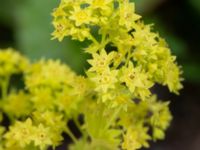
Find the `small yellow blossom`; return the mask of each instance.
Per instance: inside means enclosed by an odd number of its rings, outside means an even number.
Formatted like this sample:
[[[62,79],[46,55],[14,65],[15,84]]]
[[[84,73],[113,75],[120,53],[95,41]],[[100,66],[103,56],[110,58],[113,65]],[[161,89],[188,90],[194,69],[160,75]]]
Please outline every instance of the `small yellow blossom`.
[[[19,93],[15,93],[15,92],[9,94],[9,95],[6,99],[2,101],[2,108],[8,115],[9,113],[9,116],[21,117],[29,115],[32,110],[32,105],[31,107],[32,103],[30,101],[31,98],[30,95],[25,93],[26,92],[20,91]]]
[[[114,0],[89,0],[89,4],[90,4],[92,8],[96,9],[100,9],[104,10],[109,9],[108,3],[109,4]]]
[[[69,32],[70,36],[71,35],[73,40],[85,41],[83,40],[88,39],[90,38],[90,29],[85,27],[79,27],[81,28],[73,27],[72,27]]]
[[[125,82],[130,91],[136,95],[134,96],[138,96],[143,99],[146,97],[148,97],[150,94],[149,88],[152,87],[153,83],[148,79],[148,74],[142,71],[140,67],[134,67],[132,63],[130,61],[128,67],[123,67],[122,70],[122,75],[120,79],[123,82]]]
[[[52,33],[53,38],[51,39],[55,39],[56,38],[60,41],[62,41],[65,36],[69,35],[69,33],[71,29],[73,26],[73,24],[68,20],[62,18],[55,22],[53,22],[53,26],[54,26],[56,30]]]
[[[75,25],[78,26],[85,24],[89,24],[91,20],[91,11],[88,9],[82,9],[78,6],[77,8],[75,5],[74,10],[75,11],[71,11],[71,16],[69,18],[75,21]]]
[[[119,9],[119,14],[120,18],[119,21],[119,25],[124,25],[129,31],[133,26],[135,21],[141,18],[140,17],[140,16],[136,14],[135,13],[135,4],[133,3],[131,3],[127,0],[124,1],[124,2],[120,4]]]
[[[144,127],[138,126],[140,127],[130,128],[128,129],[126,134],[124,136],[124,142],[122,144],[122,148],[128,150],[135,150],[139,149],[143,146],[145,147],[149,147],[149,145],[147,141],[151,139],[149,135],[147,133],[148,129]]]
[[[41,149],[39,150],[45,150],[48,146],[52,145],[51,134],[50,130],[48,129],[50,128],[45,127],[41,124],[40,123],[38,127],[34,127],[34,129],[33,138],[32,136],[35,146],[37,146]]]
[[[94,72],[92,71],[98,72],[102,72],[102,70],[103,70],[110,65],[114,56],[114,53],[110,52],[112,53],[107,54],[107,53],[103,48],[100,52],[100,54],[98,54],[94,53],[93,55],[93,59],[88,60],[88,61],[91,65],[92,66],[88,71]]]
[[[31,143],[33,135],[34,135],[33,127],[32,122],[32,121],[30,118],[28,119],[24,122],[17,121],[14,125],[9,127],[9,133],[8,131],[5,135],[5,139],[7,139],[6,143],[6,147],[8,147],[12,146],[16,144],[18,144],[22,147],[24,147],[29,144]]]
[[[13,74],[16,74],[21,73],[25,70],[28,65],[28,60],[17,52],[17,51],[11,48],[7,48],[9,49],[0,49],[0,75],[1,77],[10,76]]]
[[[111,89],[115,88],[115,83],[118,81],[117,78],[118,71],[116,70],[111,70],[108,68],[106,69],[102,72],[102,73],[95,76],[96,77],[91,77],[91,80],[95,82],[96,86],[95,90],[101,92],[105,93],[109,90],[107,89]]]

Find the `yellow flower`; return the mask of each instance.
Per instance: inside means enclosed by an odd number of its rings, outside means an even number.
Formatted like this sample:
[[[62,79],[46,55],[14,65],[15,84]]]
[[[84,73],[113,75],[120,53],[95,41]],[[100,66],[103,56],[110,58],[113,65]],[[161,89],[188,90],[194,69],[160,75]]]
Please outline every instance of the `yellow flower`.
[[[70,30],[73,26],[73,25],[70,21],[65,19],[66,18],[62,18],[62,19],[57,20],[53,22],[53,27],[54,25],[55,30],[52,34],[53,38],[51,39],[56,39],[56,38],[60,41],[62,41],[64,37],[70,35]]]
[[[145,147],[149,147],[149,145],[147,141],[151,139],[151,137],[147,134],[148,128],[142,127],[143,126],[139,126],[137,127],[129,128],[126,132],[126,133],[123,138],[124,138],[124,142],[122,144],[122,148],[126,150],[134,150],[139,149],[143,146]]]
[[[114,56],[114,53],[112,52],[108,54],[107,53],[103,48],[101,51],[100,49],[100,54],[95,53],[91,56],[93,56],[93,59],[89,59],[88,61],[90,65],[91,63],[92,67],[87,71],[94,72],[101,72],[107,68],[105,67],[108,67],[110,63],[111,63]]]
[[[140,16],[136,14],[135,13],[135,4],[133,3],[131,3],[127,0],[123,1],[123,2],[118,5],[120,5],[119,8],[119,15],[120,19],[119,20],[119,25],[125,26],[129,31],[132,27],[133,29],[133,26],[136,20],[140,19]]]
[[[129,63],[128,67],[123,67],[122,70],[122,75],[120,79],[121,82],[125,82],[130,91],[137,96],[138,96],[143,99],[150,95],[150,93],[149,88],[153,86],[153,84],[148,78],[148,74],[142,71],[140,67],[134,67],[132,62],[129,62]]]
[[[173,63],[169,63],[168,65],[167,63],[166,70],[166,81],[165,79],[164,84],[168,85],[170,91],[175,93],[178,94],[178,91],[183,88],[183,84],[182,86],[181,81],[183,80],[180,76],[182,73],[180,69],[177,65]]]
[[[17,93],[14,92],[9,94],[7,98],[6,99],[2,101],[2,109],[8,114],[10,115],[8,116],[14,116],[18,118],[19,117],[23,117],[29,115],[32,110],[31,101],[30,103],[31,96],[22,91],[21,91]]]
[[[54,107],[54,102],[56,98],[57,97],[54,97],[51,89],[49,88],[41,88],[39,89],[33,89],[35,90],[30,92],[32,92],[31,99],[30,99],[33,104],[33,108],[36,110],[41,111],[41,112],[46,110],[50,110],[54,109],[55,105]]]
[[[8,49],[0,49],[0,76],[2,77],[9,76],[13,74],[16,74],[21,73],[26,69],[28,65],[28,61],[25,57],[20,54],[15,50],[11,48],[6,48]]]
[[[33,121],[29,118],[24,122],[17,121],[14,125],[9,127],[9,131],[5,134],[6,143],[6,147],[10,147],[16,144],[19,144],[22,148],[31,143],[33,134],[34,134],[32,122]]]
[[[37,111],[33,113],[34,119],[35,122],[39,124],[42,123],[44,126],[49,127],[49,132],[51,132],[52,133],[47,133],[51,135],[50,138],[51,136],[52,144],[53,146],[57,146],[61,144],[60,143],[63,139],[62,134],[61,136],[62,132],[66,129],[66,122],[67,122],[65,118],[64,120],[64,115],[63,115],[60,113],[55,112],[51,111],[48,111],[40,112]],[[55,127],[56,125],[56,129]]]
[[[51,132],[48,127],[44,127],[43,124],[39,124],[39,126],[38,127],[34,127],[33,139],[35,146],[37,146],[41,149],[39,150],[43,150],[47,149],[48,146],[52,145],[51,134]]]
[[[78,6],[75,6],[73,11],[69,12],[71,13],[71,16],[69,17],[70,19],[75,21],[75,25],[78,26],[80,26],[84,24],[89,24],[91,21],[91,10],[89,9],[82,9]]]
[[[118,71],[116,70],[111,70],[108,68],[106,69],[102,72],[103,73],[98,74],[93,77],[91,77],[91,79],[96,85],[95,91],[96,89],[96,91],[106,93],[109,89],[113,89],[115,88],[115,84],[118,80],[117,79]]]
[[[88,38],[89,40],[90,34],[90,29],[85,27],[78,27],[80,28],[76,27],[72,27],[69,32],[70,36],[71,35],[73,40],[76,40],[83,41]]]
[[[99,9],[105,10],[109,9],[108,3],[109,4],[114,0],[89,0],[89,4],[90,4],[92,8],[96,9],[100,8]]]

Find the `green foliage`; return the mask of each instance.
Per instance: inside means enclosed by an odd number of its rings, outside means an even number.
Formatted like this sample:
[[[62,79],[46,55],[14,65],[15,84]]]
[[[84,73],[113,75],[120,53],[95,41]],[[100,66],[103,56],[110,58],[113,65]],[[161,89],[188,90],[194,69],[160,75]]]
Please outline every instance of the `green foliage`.
[[[2,50],[0,54],[0,79],[2,95],[0,103],[0,122],[4,121],[2,114],[3,112],[9,119],[9,126],[6,130],[2,124],[0,127],[0,148],[3,150],[46,150],[50,147],[55,148],[62,144],[63,139],[62,134],[67,133],[73,142],[69,147],[70,150],[116,150],[121,148],[124,150],[135,150],[144,147],[149,147],[149,140],[158,140],[164,138],[164,132],[167,128],[172,118],[168,106],[168,102],[159,101],[150,89],[157,83],[168,87],[170,91],[177,94],[182,87],[181,80],[181,71],[176,62],[176,57],[172,55],[167,43],[157,34],[152,31],[152,26],[144,24],[141,20],[141,16],[135,13],[135,5],[127,0],[76,0],[62,0],[59,6],[53,11],[53,24],[55,29],[52,34],[53,38],[61,41],[68,36],[75,40],[86,41],[90,44],[84,51],[92,56],[88,61],[91,66],[86,72],[85,76],[79,76],[59,60],[43,59],[31,63],[23,56],[11,49]],[[15,89],[10,82],[10,77],[17,74],[22,74],[25,87],[20,90]],[[79,140],[75,136],[67,125],[70,120],[73,120],[82,135]],[[79,123],[79,115],[83,116],[83,123]],[[152,129],[153,133],[147,132]],[[96,39],[94,34],[98,35]]]
[[[200,15],[200,1],[198,0],[190,0],[189,2],[197,11],[197,13],[198,11]]]

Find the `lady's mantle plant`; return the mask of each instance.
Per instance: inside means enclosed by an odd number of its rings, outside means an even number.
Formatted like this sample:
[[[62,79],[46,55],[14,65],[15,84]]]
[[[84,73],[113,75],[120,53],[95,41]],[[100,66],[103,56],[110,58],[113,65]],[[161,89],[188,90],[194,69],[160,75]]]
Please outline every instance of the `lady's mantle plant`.
[[[87,60],[91,67],[86,71],[86,76],[80,76],[73,72],[69,67],[57,60],[41,60],[32,64],[25,57],[10,49],[0,51],[0,81],[1,89],[0,114],[0,121],[5,123],[5,118],[9,118],[9,127],[2,124],[0,127],[0,150],[47,150],[50,146],[54,149],[63,143],[63,133],[66,133],[73,140],[73,144],[68,146],[68,150],[115,150],[119,149],[128,150],[134,150],[149,146],[148,142],[151,140],[155,141],[164,138],[164,132],[169,125],[172,118],[168,108],[169,102],[158,101],[156,95],[153,95],[150,89],[156,84],[160,84],[168,87],[170,91],[177,94],[182,87],[181,83],[180,70],[176,63],[176,57],[172,55],[167,44],[158,34],[151,31],[151,25],[145,25],[141,20],[141,16],[135,13],[134,3],[132,3],[127,0],[61,0],[60,6],[53,11],[53,23],[55,30],[52,37],[62,41],[64,37],[69,36],[75,40],[83,41],[85,40],[90,41],[89,47],[85,48],[85,52],[91,54],[91,59]],[[25,88],[20,90],[15,89],[9,78],[16,74],[23,74],[24,78]],[[69,120],[73,120],[82,135],[78,139],[68,126]],[[79,120],[81,115],[83,121]]]

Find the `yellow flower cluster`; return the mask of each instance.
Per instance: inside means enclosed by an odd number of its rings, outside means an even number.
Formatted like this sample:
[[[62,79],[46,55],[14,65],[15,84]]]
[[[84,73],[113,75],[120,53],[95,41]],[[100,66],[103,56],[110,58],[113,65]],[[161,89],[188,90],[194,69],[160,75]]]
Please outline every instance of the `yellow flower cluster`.
[[[28,59],[22,56],[17,52],[13,49],[12,48],[9,48],[5,49],[0,49],[0,86],[2,86],[2,98],[5,98],[7,90],[6,92],[6,90],[8,87],[9,82],[11,75],[18,74],[22,74],[26,68],[27,68],[29,64]]]
[[[70,36],[74,39],[82,41],[86,38],[93,42],[85,50],[92,55],[92,59],[88,60],[91,67],[87,72],[88,78],[93,81],[95,90],[100,93],[102,101],[112,101],[111,106],[117,105],[112,99],[119,93],[113,94],[115,90],[125,85],[128,94],[130,91],[131,96],[143,100],[151,95],[150,88],[156,83],[168,86],[170,91],[178,94],[178,92],[182,87],[180,81],[182,80],[180,76],[181,72],[175,61],[175,56],[171,55],[170,50],[164,40],[157,34],[151,31],[151,25],[144,25],[140,19],[142,17],[135,13],[135,8],[134,3],[132,3],[127,0],[87,0],[89,1],[82,0],[68,1],[62,0],[58,8],[54,10],[53,15],[54,19],[53,22],[55,29],[53,36],[61,41],[65,36]],[[100,39],[94,39],[94,28],[97,28]],[[86,35],[81,38],[76,35],[78,34],[73,34],[72,30],[74,30],[81,34]],[[66,33],[60,30],[60,26],[65,29]],[[63,21],[68,22],[70,26],[64,24]],[[87,35],[85,32],[87,29]]]
[[[109,120],[113,116],[119,120],[119,125],[124,127],[123,132],[123,141],[121,148],[129,150],[138,149],[143,146],[148,147],[148,140],[164,139],[164,131],[168,127],[171,117],[168,107],[168,103],[158,102],[150,89],[157,83],[168,87],[170,91],[177,94],[182,87],[181,81],[182,81],[180,68],[176,62],[176,57],[172,55],[168,46],[164,40],[156,33],[152,32],[152,25],[145,25],[141,20],[141,16],[135,13],[135,7],[134,3],[127,0],[61,0],[60,6],[53,11],[53,23],[55,31],[51,34],[61,42],[65,36],[69,36],[73,39],[81,41],[87,40],[91,41],[90,45],[84,50],[92,56],[88,61],[90,67],[86,72],[87,77],[90,82],[93,92],[90,103],[84,102],[94,107],[89,107],[84,105],[87,109],[83,109],[86,119],[86,126],[90,135],[94,141],[108,137],[110,131],[105,135],[107,131],[99,131],[104,133],[96,133],[97,126],[103,125],[97,128],[106,128],[107,119],[102,119],[100,123],[96,118],[100,118],[102,112],[104,117],[108,117]],[[97,107],[103,108],[96,112],[98,115],[88,113],[89,109],[91,112]],[[146,127],[145,124],[149,124],[153,130],[152,136],[148,134],[149,127]],[[113,111],[110,117],[103,113]],[[94,100],[98,102],[98,106],[91,104]],[[133,104],[133,100],[137,100],[141,104]],[[77,147],[85,143],[81,140]],[[113,146],[110,141],[111,145],[117,149],[115,143]],[[112,122],[110,125],[115,126]],[[105,124],[101,123],[105,120]],[[115,134],[113,133],[113,140]],[[106,140],[108,144],[109,139]],[[101,149],[107,149],[105,147]]]
[[[61,64],[61,63],[59,60],[55,61],[51,60],[45,61],[46,60],[42,60],[33,64],[28,68],[26,70],[26,74],[25,79],[27,87],[27,88],[32,89],[42,88],[45,87],[49,87],[52,89],[58,89],[67,84],[71,82],[73,82],[74,74],[66,65]],[[57,78],[55,81],[55,77]],[[34,77],[34,81],[33,79]]]
[[[59,61],[47,60],[48,61],[42,60],[41,61],[31,64],[29,68],[26,70],[25,77],[25,84],[31,95],[31,100],[33,104],[35,109],[39,111],[52,110],[56,110],[63,111],[67,114],[65,115],[69,115],[74,112],[72,111],[77,108],[77,103],[83,98],[86,91],[87,86],[86,83],[87,82],[85,78],[80,76],[77,76],[74,72],[73,73],[69,67],[63,64]]]
[[[158,101],[156,96],[151,92],[151,88],[156,84],[160,84],[168,87],[170,91],[177,94],[182,87],[181,80],[181,71],[176,62],[176,57],[172,55],[169,48],[166,43],[158,34],[151,31],[151,25],[145,25],[141,20],[141,16],[135,13],[135,7],[134,3],[127,0],[61,0],[60,5],[53,12],[53,24],[56,30],[51,34],[61,42],[66,35],[78,41],[90,40],[89,46],[84,51],[91,54],[91,58],[87,60],[90,66],[86,71],[86,76],[78,76],[66,65],[57,60],[42,60],[32,63],[28,63],[28,60],[16,52],[10,49],[0,51],[0,87],[1,91],[0,108],[0,123],[5,121],[2,114],[6,115],[10,120],[9,129],[0,124],[0,150],[48,150],[50,147],[54,149],[62,143],[63,138],[62,134],[65,133],[75,142],[69,146],[69,150],[135,150],[144,147],[149,147],[149,140],[155,141],[164,138],[164,133],[169,125],[172,118],[168,107],[169,102]],[[14,74],[22,73],[25,85],[24,89],[19,90],[9,85],[9,78]],[[72,120],[82,135],[78,140],[68,126],[69,120]],[[80,115],[83,120],[79,121]],[[148,132],[152,129],[152,133]]]
[[[23,122],[17,121],[14,125],[10,127],[9,132],[8,131],[5,135],[5,139],[9,139],[5,142],[6,147],[11,147],[17,145],[20,147],[24,148],[27,145],[32,143],[30,142],[34,142],[34,145],[40,147],[40,149],[45,149],[45,147],[52,144],[51,137],[51,132],[49,132],[49,129],[43,126],[45,125],[41,124],[37,125],[39,126],[35,126],[32,124],[32,120],[28,118],[25,122]]]
[[[21,73],[25,70],[28,64],[28,60],[24,57],[19,54],[18,52],[14,51],[14,49],[10,48],[6,49],[0,49],[0,76],[1,78],[12,75],[12,74],[16,74]]]
[[[59,145],[63,139],[62,133],[65,132],[71,135],[71,132],[66,125],[69,120],[73,118],[78,118],[78,107],[80,104],[81,100],[85,98],[88,92],[88,82],[83,76],[78,76],[67,66],[57,60],[41,60],[33,63],[29,63],[27,68],[14,72],[17,68],[10,68],[10,74],[6,74],[5,78],[9,77],[13,74],[18,73],[23,73],[24,79],[25,87],[19,91],[11,86],[11,91],[8,90],[8,85],[5,90],[3,84],[0,88],[2,91],[2,99],[0,99],[0,123],[4,120],[2,112],[6,114],[10,121],[9,130],[5,130],[5,128],[0,125],[0,146],[1,150],[11,150],[15,149],[24,150],[31,150],[29,149],[38,150],[45,150],[51,146],[55,147]],[[9,52],[11,59],[16,55],[20,58],[27,59],[14,51],[4,50],[0,52],[5,57]],[[15,66],[20,65],[18,61],[16,61],[11,65]],[[9,58],[5,64],[10,63]],[[9,81],[5,84],[9,85]],[[5,82],[5,79],[1,80]]]

